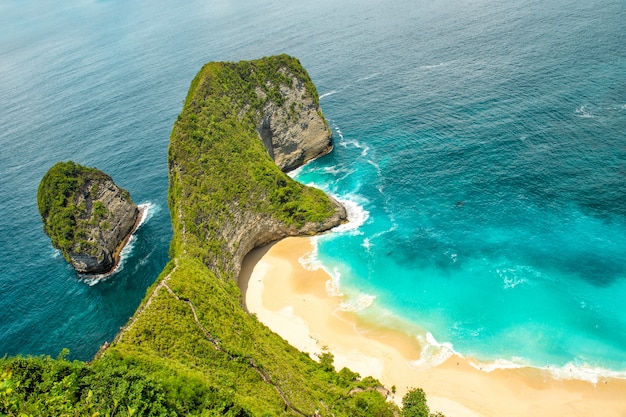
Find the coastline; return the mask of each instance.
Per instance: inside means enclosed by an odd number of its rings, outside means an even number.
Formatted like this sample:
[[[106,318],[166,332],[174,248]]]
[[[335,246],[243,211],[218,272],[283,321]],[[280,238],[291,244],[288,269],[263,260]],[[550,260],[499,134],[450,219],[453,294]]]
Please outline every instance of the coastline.
[[[366,322],[357,314],[339,310],[343,297],[332,297],[327,294],[326,283],[330,278],[323,269],[307,270],[298,261],[313,250],[311,238],[299,237],[285,239],[274,244],[252,251],[244,260],[239,280],[246,310],[298,349],[314,357],[322,352],[325,347],[334,355],[336,370],[347,367],[364,377],[369,375],[378,379],[388,388],[396,386],[396,394],[389,398],[399,404],[405,392],[414,386],[425,389],[431,411],[442,411],[447,417],[514,416],[542,415],[547,416],[596,415],[600,411],[603,416],[616,417],[626,415],[626,405],[622,398],[626,388],[626,379],[601,378],[597,384],[575,379],[556,379],[548,370],[526,367],[486,370],[477,369],[473,359],[453,354],[436,366],[426,366],[419,363],[422,347],[414,335],[398,330],[406,327],[401,325],[386,327]]]
[[[150,209],[150,203],[145,203],[137,205],[139,212],[135,224],[128,235],[121,243],[116,250],[113,256],[114,264],[110,271],[102,274],[90,275],[82,275],[81,277],[88,285],[92,286],[110,277],[119,271],[124,259],[123,252],[129,245],[134,234],[146,220]]]

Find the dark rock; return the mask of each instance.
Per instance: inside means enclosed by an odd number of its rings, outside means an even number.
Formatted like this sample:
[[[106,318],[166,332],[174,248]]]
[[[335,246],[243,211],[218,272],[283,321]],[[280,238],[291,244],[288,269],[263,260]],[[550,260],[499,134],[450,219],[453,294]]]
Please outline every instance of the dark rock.
[[[96,169],[84,167],[70,161],[65,163],[61,162],[52,167],[44,177],[39,187],[38,196],[39,209],[44,223],[44,230],[50,237],[54,246],[58,248],[79,274],[105,274],[112,271],[119,261],[120,252],[138,223],[140,211],[132,201],[128,192],[115,184],[110,176]]]

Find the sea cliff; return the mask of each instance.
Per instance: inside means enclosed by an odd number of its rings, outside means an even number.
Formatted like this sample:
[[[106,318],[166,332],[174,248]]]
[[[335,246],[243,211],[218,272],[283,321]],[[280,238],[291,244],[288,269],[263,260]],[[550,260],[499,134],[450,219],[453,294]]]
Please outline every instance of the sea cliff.
[[[110,272],[119,261],[120,251],[137,224],[139,217],[139,209],[132,201],[128,192],[116,185],[110,176],[94,168],[89,168],[70,161],[56,163],[43,177],[38,190],[38,206],[44,225],[44,231],[50,236],[53,246],[61,251],[65,259],[69,261],[79,274],[104,274]]]
[[[344,207],[318,190],[302,186],[281,172],[271,157],[284,169],[292,169],[314,157],[324,154],[331,148],[330,132],[320,110],[314,86],[297,61],[284,55],[254,62],[228,63],[212,63],[205,65],[194,80],[183,110],[174,126],[169,148],[170,206],[174,229],[173,249],[193,250],[219,277],[237,278],[242,258],[253,248],[287,236],[315,233],[329,229],[347,219]]]

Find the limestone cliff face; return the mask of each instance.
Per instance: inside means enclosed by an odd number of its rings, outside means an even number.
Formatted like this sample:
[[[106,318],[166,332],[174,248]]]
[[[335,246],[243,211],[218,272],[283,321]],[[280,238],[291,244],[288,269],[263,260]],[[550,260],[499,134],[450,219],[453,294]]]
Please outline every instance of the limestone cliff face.
[[[62,251],[64,256],[80,274],[104,274],[110,272],[119,260],[119,253],[137,224],[140,210],[132,201],[127,191],[117,186],[108,175],[95,169],[83,167],[71,162],[57,164],[46,174],[40,185],[38,195],[39,208],[44,222],[44,231],[51,237],[53,245]]]
[[[282,73],[291,79],[291,85],[283,84],[279,86],[282,102],[278,104],[272,101],[267,102],[263,109],[263,113],[261,122],[257,129],[264,145],[269,154],[283,171],[290,171],[313,159],[330,152],[332,148],[332,133],[323,117],[318,103],[307,90],[303,80],[283,69]],[[265,94],[262,89],[257,88],[256,93],[261,99],[265,99]]]
[[[86,209],[81,218],[87,221],[84,229],[85,239],[90,244],[85,247],[76,244],[70,253],[70,261],[78,273],[105,273],[110,271],[119,260],[119,253],[137,223],[139,211],[126,192],[117,186],[111,178],[105,179],[88,179],[81,191],[75,195],[75,201],[78,206],[84,205]],[[99,207],[102,214],[97,213]]]
[[[235,278],[239,276],[242,262],[245,256],[253,249],[290,236],[301,236],[312,235],[326,231],[345,222],[347,218],[345,208],[336,200],[329,197],[333,208],[332,215],[320,222],[309,222],[300,227],[288,226],[272,217],[251,211],[243,212],[236,222],[226,223],[221,231],[223,238],[228,244],[229,251],[232,255],[232,262],[229,268]]]
[[[210,63],[204,66],[193,81],[183,109],[173,129],[169,147],[170,203],[174,232],[173,257],[193,253],[218,276],[225,279],[237,279],[243,258],[251,249],[288,236],[309,235],[328,230],[346,221],[346,211],[337,201],[319,191],[295,182],[284,173],[330,151],[332,147],[330,130],[320,111],[317,92],[308,75],[297,59],[282,55],[259,60],[234,63]]]

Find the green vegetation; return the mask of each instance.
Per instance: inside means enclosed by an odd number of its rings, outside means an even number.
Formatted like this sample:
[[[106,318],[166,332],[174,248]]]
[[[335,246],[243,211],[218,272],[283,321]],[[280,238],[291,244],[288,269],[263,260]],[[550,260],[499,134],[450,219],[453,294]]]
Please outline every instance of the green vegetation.
[[[175,405],[170,402],[162,386],[139,367],[129,361],[113,356],[90,365],[78,361],[70,362],[61,357],[55,360],[48,357],[26,358],[18,357],[0,360],[0,415],[13,416],[122,416],[175,415],[168,410],[175,410]]]
[[[76,206],[74,199],[75,194],[85,182],[88,176],[106,175],[95,169],[82,166],[69,161],[56,163],[44,176],[38,188],[37,200],[40,213],[44,222],[44,230],[52,240],[52,245],[61,250],[64,256],[68,259],[68,252],[74,245],[78,232],[77,227],[81,213],[84,212],[84,206]]]
[[[175,236],[172,243],[172,257],[177,257],[182,249],[205,262],[219,277],[233,279],[233,258],[224,254],[233,252],[233,242],[223,233],[241,227],[253,217],[283,224],[287,228],[297,229],[308,223],[321,223],[334,212],[333,206],[323,192],[297,183],[280,171],[266,152],[256,130],[262,120],[264,108],[271,102],[279,106],[282,101],[280,86],[292,86],[293,80],[288,74],[298,76],[315,102],[318,98],[315,88],[298,61],[291,57],[283,55],[255,61],[234,63],[207,63],[194,79],[183,109],[173,129],[169,149],[170,183],[169,195]]]
[[[59,249],[68,261],[70,252],[96,251],[95,244],[88,239],[91,227],[100,226],[106,229],[111,227],[104,220],[107,216],[107,210],[103,203],[96,201],[89,213],[83,201],[78,202],[80,194],[87,193],[94,198],[98,193],[99,183],[112,179],[108,175],[97,169],[86,167],[69,161],[56,163],[44,176],[38,188],[37,200],[39,209],[44,225],[44,231],[51,239],[53,246]],[[129,193],[123,190],[124,195],[130,200]]]
[[[429,408],[426,401],[426,397],[424,391],[420,388],[409,390],[405,395],[402,400],[403,407],[402,416],[405,417],[429,417]]]
[[[294,74],[306,85],[308,93],[317,101],[314,85],[296,59],[283,55],[250,62],[232,63],[213,63],[205,65],[193,81],[183,109],[172,131],[169,153],[170,179],[169,201],[174,233],[171,245],[171,260],[151,288],[141,306],[110,347],[102,350],[91,364],[48,357],[0,359],[0,415],[111,416],[346,416],[398,416],[401,410],[385,400],[379,382],[370,377],[364,378],[346,368],[335,372],[332,353],[322,353],[319,364],[294,348],[242,309],[240,291],[235,283],[240,245],[254,244],[268,225],[289,235],[318,227],[334,212],[334,206],[323,193],[293,181],[272,163],[255,130],[268,100],[281,104],[280,86],[293,82],[289,74]],[[74,174],[83,168],[71,163],[55,165],[47,175],[38,196],[42,217],[56,216],[49,234],[66,246],[76,232],[70,196],[82,181]],[[62,190],[63,200],[48,193],[50,189]],[[102,214],[97,206],[93,211]]]
[[[427,404],[426,396],[422,388],[415,388],[408,391],[404,396],[402,400],[402,417],[445,417],[442,413],[438,412],[434,413],[430,413],[430,410]]]

